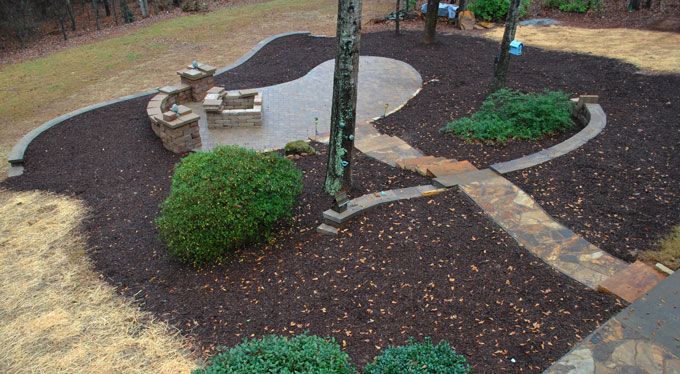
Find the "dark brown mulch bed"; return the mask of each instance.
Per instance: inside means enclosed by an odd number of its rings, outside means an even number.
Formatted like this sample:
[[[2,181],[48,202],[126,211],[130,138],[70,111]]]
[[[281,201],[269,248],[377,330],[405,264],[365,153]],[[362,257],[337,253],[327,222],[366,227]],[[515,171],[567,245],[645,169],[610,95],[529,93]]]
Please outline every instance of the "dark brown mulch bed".
[[[520,248],[468,202],[454,193],[377,210],[350,225],[348,232],[332,240],[313,232],[328,201],[321,191],[324,154],[296,161],[305,172],[305,190],[292,225],[284,227],[275,244],[245,249],[237,255],[240,261],[197,273],[170,260],[152,225],[160,203],[167,194],[171,170],[178,157],[164,150],[149,128],[145,113],[146,97],[79,116],[39,137],[27,152],[26,175],[6,181],[3,186],[21,189],[37,188],[75,195],[87,201],[92,213],[83,225],[97,269],[126,295],[137,295],[145,309],[153,311],[195,338],[206,355],[213,352],[214,344],[230,345],[251,334],[304,332],[338,337],[357,363],[363,364],[385,345],[402,343],[409,335],[449,339],[458,350],[468,355],[480,372],[515,371],[540,371],[619,308],[613,299],[592,292],[558,274]],[[613,125],[599,139],[601,148],[591,150],[607,164],[593,166],[591,153],[578,154],[572,165],[559,164],[561,170],[588,166],[601,173],[614,165],[611,174],[648,165],[640,170],[639,188],[651,186],[649,196],[673,197],[677,187],[666,182],[679,179],[670,168],[678,165],[671,117],[676,100],[669,92],[677,77],[634,76],[631,67],[604,59],[567,54],[533,51],[513,65],[511,79],[526,78],[521,84],[535,91],[549,85],[575,87],[574,92],[606,92],[603,103]],[[403,131],[416,146],[437,148],[436,129],[461,108],[475,109],[484,95],[495,47],[488,41],[454,36],[441,38],[442,43],[429,49],[415,45],[404,52],[404,46],[416,42],[418,35],[408,34],[398,40],[390,34],[370,34],[363,37],[364,54],[384,55],[409,61],[429,80],[437,77],[405,109],[382,121],[381,128]],[[599,179],[599,175],[587,171],[558,178],[551,174],[537,180],[570,205],[573,192],[609,205],[626,204],[654,215],[655,223],[667,218],[669,210],[661,209],[655,198],[632,200],[620,186],[635,176],[621,172],[621,180]],[[273,56],[296,63],[304,47],[332,56],[333,40],[307,38],[290,47],[284,43],[269,45],[230,79],[229,89],[280,83],[280,79],[304,75],[302,69],[261,75],[248,73],[248,66],[275,69],[261,60]],[[426,183],[420,177],[393,169],[359,155],[356,161],[357,193]],[[443,153],[484,165],[527,150],[516,143],[500,149],[461,143],[458,148],[442,148]],[[641,94],[640,113],[611,105],[631,100]],[[643,130],[632,144],[626,126],[616,124],[630,123]],[[457,74],[441,69],[460,58]],[[616,200],[609,202],[606,187],[613,186]],[[584,187],[576,192],[568,190],[575,182]],[[566,74],[551,65],[564,62]],[[637,89],[635,95],[623,89],[628,85]],[[661,98],[650,93],[657,84]],[[481,152],[469,158],[462,152]],[[591,71],[599,69],[601,78]]]
[[[511,179],[536,198],[548,212],[606,251],[627,260],[633,260],[637,251],[652,249],[658,240],[669,232],[672,226],[680,224],[680,106],[680,75],[640,75],[633,66],[610,59],[584,55],[545,51],[529,47],[524,56],[513,59],[509,75],[509,87],[529,91],[560,89],[570,93],[598,94],[608,119],[605,131],[579,151],[542,166],[510,175]],[[535,144],[527,142],[512,143],[505,146],[468,144],[450,136],[442,136],[437,130],[450,119],[468,115],[479,107],[490,84],[491,66],[498,45],[485,40],[453,35],[439,37],[439,44],[431,48],[416,45],[419,34],[410,32],[397,39],[390,33],[368,34],[363,40],[362,51],[366,54],[381,54],[407,61],[419,70],[426,82],[434,78],[440,80],[429,84],[400,111],[378,122],[377,127],[382,131],[400,137],[429,154],[469,160],[479,167],[532,152],[559,141],[569,134]]]
[[[148,163],[162,150],[143,136],[139,143],[135,138],[144,132],[125,137],[126,130],[148,127],[123,114],[105,125],[93,125],[86,117],[55,129],[51,137],[41,137],[31,151],[33,161],[68,157],[79,144],[81,153],[95,160],[115,143],[119,157],[100,158],[96,163],[74,159],[78,167],[52,172],[35,162],[25,177],[11,180],[16,187],[40,187],[64,193],[77,193],[93,210],[84,227],[96,267],[126,295],[136,297],[146,309],[177,326],[196,341],[200,355],[213,354],[217,345],[235,345],[244,337],[305,332],[336,338],[359,366],[364,364],[388,344],[403,344],[409,336],[449,340],[481,372],[539,372],[569,350],[570,346],[622,307],[615,299],[588,289],[558,273],[529,254],[485,217],[473,204],[452,190],[435,198],[399,203],[374,211],[356,220],[338,238],[329,238],[313,232],[327,203],[322,189],[325,153],[295,161],[303,171],[305,188],[292,225],[283,227],[273,244],[242,249],[228,264],[199,272],[171,261],[151,224],[159,203],[167,193],[169,171],[176,157],[158,157],[155,164]],[[414,174],[407,174],[359,155],[356,162],[357,193],[427,182]],[[120,163],[128,155],[144,156],[145,151],[150,153],[138,163]],[[111,141],[107,129],[118,128],[118,141]],[[79,136],[88,128],[87,134],[100,133],[94,138]],[[121,114],[125,108],[111,108]]]

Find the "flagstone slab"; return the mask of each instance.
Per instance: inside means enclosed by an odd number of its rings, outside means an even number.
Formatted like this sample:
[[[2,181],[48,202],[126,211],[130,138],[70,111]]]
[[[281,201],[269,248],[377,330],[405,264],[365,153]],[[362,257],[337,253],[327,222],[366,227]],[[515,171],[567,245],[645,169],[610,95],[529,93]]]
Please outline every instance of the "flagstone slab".
[[[665,276],[650,266],[640,261],[636,261],[625,269],[612,276],[600,284],[599,289],[605,292],[614,294],[632,303],[644,294],[654,288],[660,282],[666,278]]]
[[[467,176],[466,181],[458,181],[461,190],[488,214],[492,219],[515,239],[518,243],[556,269],[591,288],[597,289],[598,285],[618,272],[626,269],[627,263],[604,252],[553,219],[527,194],[509,181],[498,174],[488,171],[483,178],[475,180]],[[438,178],[434,181],[440,181],[444,178]],[[460,177],[456,174],[453,178]]]
[[[570,352],[547,369],[543,374],[612,373],[641,373],[645,374],[668,373],[680,373],[680,273],[674,273],[607,322],[587,337]]]

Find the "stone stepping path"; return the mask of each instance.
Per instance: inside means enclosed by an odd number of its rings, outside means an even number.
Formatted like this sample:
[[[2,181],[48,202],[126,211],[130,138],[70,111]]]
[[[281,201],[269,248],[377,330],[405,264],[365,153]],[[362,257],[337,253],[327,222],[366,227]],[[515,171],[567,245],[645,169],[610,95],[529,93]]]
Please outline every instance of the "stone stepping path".
[[[609,373],[641,373],[645,374],[664,373],[680,373],[680,272],[676,272],[599,328],[585,339],[571,351],[546,370],[544,374]]]
[[[532,253],[563,273],[593,289],[599,289],[601,284],[612,277],[617,277],[604,284],[619,283],[616,287],[609,286],[610,291],[623,298],[628,297],[632,301],[631,295],[639,295],[654,287],[663,277],[646,276],[632,277],[625,275],[632,273],[656,274],[656,270],[642,263],[631,265],[601,250],[552,218],[527,194],[502,176],[486,173],[482,179],[473,181],[465,180],[459,184],[460,189],[478,205],[498,224],[518,242]],[[626,290],[622,294],[619,290]]]

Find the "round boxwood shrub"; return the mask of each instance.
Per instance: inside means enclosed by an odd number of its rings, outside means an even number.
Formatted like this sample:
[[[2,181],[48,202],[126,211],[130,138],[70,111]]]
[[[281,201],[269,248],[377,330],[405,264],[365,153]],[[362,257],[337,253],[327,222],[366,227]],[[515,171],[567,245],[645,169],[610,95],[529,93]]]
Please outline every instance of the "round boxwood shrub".
[[[363,372],[366,374],[395,374],[410,373],[414,374],[418,373],[439,374],[457,374],[470,373],[471,369],[465,357],[455,352],[448,343],[443,341],[434,346],[429,338],[425,338],[424,342],[416,342],[412,339],[409,340],[407,345],[389,348],[376,357],[373,362],[366,365]]]
[[[251,150],[235,146],[223,146],[208,152],[193,153],[183,159],[178,165],[173,176],[170,195],[161,205],[161,212],[156,221],[157,227],[171,254],[183,262],[198,266],[221,259],[223,255],[245,245],[262,241],[270,235],[275,223],[283,218],[290,217],[297,197],[302,190],[301,173],[292,162],[276,154],[261,154]]]
[[[206,368],[197,370],[193,373],[217,374],[222,373],[236,374],[293,373],[325,373],[342,374],[357,373],[350,363],[348,355],[344,353],[334,339],[325,339],[317,336],[299,335],[291,338],[271,335],[258,339],[246,340],[242,343],[212,358],[210,365]]]

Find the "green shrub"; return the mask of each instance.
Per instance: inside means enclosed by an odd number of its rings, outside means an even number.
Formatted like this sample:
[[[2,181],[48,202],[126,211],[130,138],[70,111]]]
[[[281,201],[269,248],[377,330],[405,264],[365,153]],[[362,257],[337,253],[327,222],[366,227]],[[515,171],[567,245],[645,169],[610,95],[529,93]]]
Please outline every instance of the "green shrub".
[[[571,115],[574,104],[565,93],[558,91],[547,91],[542,94],[530,93],[523,93],[507,89],[500,89],[485,99],[480,109],[470,117],[461,118],[446,125],[441,131],[447,133],[452,133],[466,140],[496,141],[504,142],[510,139],[520,139],[529,140],[538,139],[547,134],[555,134],[570,128],[574,125]]]
[[[187,12],[197,12],[206,11],[208,8],[206,3],[202,1],[194,0],[183,0],[181,6],[182,11]]]
[[[372,363],[367,364],[364,368],[364,374],[397,374],[408,373],[415,374],[419,373],[446,374],[459,374],[470,373],[471,369],[465,357],[455,352],[448,343],[443,341],[436,345],[432,345],[430,338],[425,338],[424,342],[415,342],[411,337],[407,345],[396,347],[391,347],[387,349],[374,359]]]
[[[488,21],[505,21],[510,4],[510,0],[473,0],[469,5],[469,9],[474,13],[476,17]],[[525,16],[531,3],[531,0],[522,0],[519,11],[520,18]]]
[[[260,154],[254,151],[235,146],[218,147],[212,151],[191,154],[183,159],[176,168],[172,181],[170,195],[161,206],[161,212],[156,221],[157,227],[171,254],[184,262],[197,266],[218,260],[224,255],[244,245],[259,242],[267,238],[276,222],[291,215],[297,196],[302,190],[301,173],[292,162],[276,154]]]
[[[316,150],[312,146],[306,142],[302,140],[298,140],[290,142],[285,145],[284,150],[286,155],[295,154],[303,154],[303,153],[311,155],[315,154]]]
[[[601,0],[546,0],[546,6],[550,8],[554,8],[564,12],[584,13],[591,9],[599,9],[601,6]]]
[[[357,372],[350,364],[348,355],[344,353],[334,339],[325,339],[316,336],[300,335],[291,338],[278,336],[266,336],[261,339],[244,340],[244,342],[212,358],[210,366],[204,369],[197,370],[193,373],[210,374],[226,373],[233,374],[308,373],[348,374]]]

